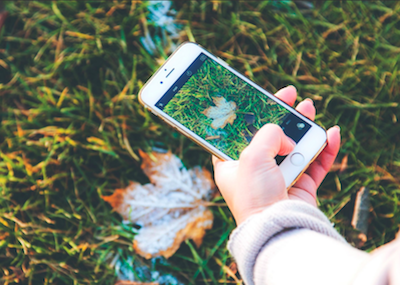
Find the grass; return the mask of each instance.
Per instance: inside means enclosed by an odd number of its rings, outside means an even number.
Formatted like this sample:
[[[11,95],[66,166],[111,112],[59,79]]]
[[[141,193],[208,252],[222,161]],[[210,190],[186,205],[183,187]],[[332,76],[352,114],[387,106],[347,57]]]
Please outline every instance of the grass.
[[[249,143],[247,138],[253,137],[253,133],[248,128],[252,127],[256,130],[260,129],[265,123],[273,123],[280,124],[288,111],[253,87],[241,80],[235,75],[211,59],[206,59],[200,68],[174,96],[164,108],[164,112],[207,141],[212,145],[234,159],[238,159],[241,152]],[[209,108],[217,108],[213,99],[223,97],[225,104],[235,103],[235,108],[234,112],[236,116],[233,122],[228,124],[222,128],[213,128],[212,124],[214,120],[203,112]],[[245,115],[254,116],[254,122],[246,122]],[[224,108],[223,106],[219,105],[219,109]]]
[[[117,253],[126,258],[133,255],[132,242],[136,231],[133,226],[121,224],[121,219],[100,197],[128,185],[129,180],[147,182],[139,167],[138,148],[149,152],[153,146],[170,149],[182,159],[187,167],[202,165],[211,169],[210,156],[199,147],[163,124],[138,104],[137,92],[165,58],[164,52],[152,57],[141,44],[145,23],[150,31],[157,31],[146,19],[148,11],[146,2],[68,2],[10,1],[5,4],[10,14],[0,34],[0,268],[1,284],[115,284],[115,270],[108,265]],[[329,173],[319,191],[320,207],[349,241],[354,242],[354,231],[350,225],[354,194],[364,185],[371,190],[371,209],[367,242],[361,248],[369,251],[393,239],[399,228],[400,126],[398,121],[400,96],[399,75],[400,41],[399,2],[330,1],[314,3],[314,8],[307,8],[291,2],[177,1],[174,5],[182,30],[179,41],[196,41],[271,92],[289,84],[298,88],[298,102],[308,97],[314,99],[318,114],[315,121],[326,127],[341,125],[342,143],[339,162],[347,156],[347,170]],[[186,284],[229,284],[234,282],[235,267],[225,247],[228,235],[235,225],[227,207],[214,207],[215,225],[206,235],[203,245],[198,249],[188,240],[167,263],[156,264],[165,271],[176,276]]]

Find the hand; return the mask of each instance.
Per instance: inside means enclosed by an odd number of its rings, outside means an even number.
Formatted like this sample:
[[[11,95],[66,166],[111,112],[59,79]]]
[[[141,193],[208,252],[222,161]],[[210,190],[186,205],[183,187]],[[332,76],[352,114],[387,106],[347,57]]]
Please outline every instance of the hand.
[[[271,124],[267,124],[260,129],[254,137],[249,145],[242,153],[238,161],[223,161],[213,156],[213,160],[216,183],[238,225],[250,216],[261,211],[276,202],[287,199],[295,199],[304,201],[316,207],[316,191],[336,158],[340,145],[340,128],[336,126],[331,128],[327,131],[327,146],[291,188],[287,191],[282,173],[274,159],[276,155],[287,155],[292,151],[295,145],[291,139],[287,137],[279,126]],[[294,86],[287,86],[274,95],[289,105],[293,105],[296,99],[297,92]],[[315,117],[315,108],[311,99],[307,99],[298,104],[296,110],[313,121]]]

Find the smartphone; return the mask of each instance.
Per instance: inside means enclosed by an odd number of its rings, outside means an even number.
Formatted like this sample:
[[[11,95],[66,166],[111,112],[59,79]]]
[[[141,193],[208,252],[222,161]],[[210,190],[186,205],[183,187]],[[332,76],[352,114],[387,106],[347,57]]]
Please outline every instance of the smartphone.
[[[255,133],[266,123],[272,123],[280,125],[284,132],[296,142],[296,146],[292,152],[285,157],[277,157],[276,159],[283,174],[287,188],[291,186],[323,149],[326,144],[326,131],[321,127],[301,114],[291,107],[231,67],[221,59],[215,56],[196,43],[186,42],[175,51],[141,89],[139,95],[140,102],[149,110],[177,130],[202,146],[211,153],[223,160],[238,160],[241,152],[250,142]]]

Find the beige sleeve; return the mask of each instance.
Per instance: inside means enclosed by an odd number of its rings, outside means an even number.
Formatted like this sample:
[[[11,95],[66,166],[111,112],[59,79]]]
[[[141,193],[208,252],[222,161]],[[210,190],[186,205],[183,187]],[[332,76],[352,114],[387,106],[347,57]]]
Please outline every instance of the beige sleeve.
[[[378,253],[370,255],[352,247],[339,235],[322,212],[316,208],[303,202],[287,200],[275,204],[262,212],[249,218],[232,233],[228,246],[238,265],[239,271],[246,285],[255,284],[266,284],[271,285],[282,284],[399,284],[397,283],[376,283],[384,277],[394,281],[400,269],[394,270],[395,262],[400,262],[400,246],[393,246],[398,249],[397,260],[393,254],[393,248],[390,254],[390,248],[380,255],[387,257],[387,253],[394,258],[385,265],[381,262],[373,263]],[[383,264],[383,269],[376,264]]]

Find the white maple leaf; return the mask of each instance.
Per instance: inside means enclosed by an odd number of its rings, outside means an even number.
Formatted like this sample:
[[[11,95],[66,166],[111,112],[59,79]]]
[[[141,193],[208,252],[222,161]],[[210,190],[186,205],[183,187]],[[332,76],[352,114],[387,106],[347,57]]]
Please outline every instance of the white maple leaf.
[[[117,189],[111,196],[101,197],[106,201],[123,217],[124,221],[139,224],[141,228],[135,237],[134,247],[138,254],[148,258],[162,255],[167,258],[173,255],[183,241],[190,238],[199,246],[206,230],[212,228],[213,216],[211,212],[206,206],[207,201],[211,198],[215,185],[209,171],[198,167],[188,170],[184,167],[180,159],[170,152],[164,154],[153,152],[152,156],[156,158],[156,162],[152,160],[148,154],[139,151],[143,161],[141,166],[144,172],[149,178],[151,183],[143,185],[133,181],[126,189]]]
[[[214,130],[219,128],[223,129],[228,123],[232,124],[237,117],[235,111],[237,107],[236,103],[232,101],[228,102],[226,100],[224,97],[213,97],[213,101],[216,106],[211,106],[202,112],[204,115],[213,120],[211,126]]]

